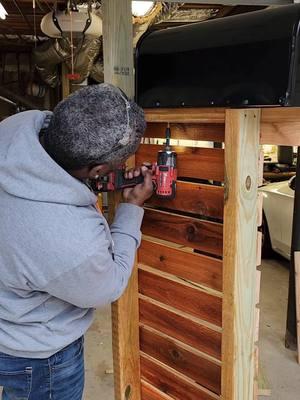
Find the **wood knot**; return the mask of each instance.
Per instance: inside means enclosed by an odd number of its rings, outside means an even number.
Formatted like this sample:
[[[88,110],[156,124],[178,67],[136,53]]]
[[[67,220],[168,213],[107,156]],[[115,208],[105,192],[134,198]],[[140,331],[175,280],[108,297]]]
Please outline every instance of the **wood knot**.
[[[173,360],[179,360],[181,357],[180,352],[176,349],[172,349],[170,353]]]
[[[246,184],[246,188],[249,192],[250,191],[252,182],[251,179],[252,178],[248,175],[246,179],[245,186]]]
[[[165,260],[165,258],[162,254],[159,258],[160,262],[164,262]]]
[[[193,240],[195,236],[196,230],[194,226],[193,225],[189,225],[187,228],[186,233],[187,231],[187,237],[188,241],[193,241]]]
[[[131,389],[131,385],[128,385],[125,390],[125,400],[129,400],[131,397],[131,391],[132,393]]]

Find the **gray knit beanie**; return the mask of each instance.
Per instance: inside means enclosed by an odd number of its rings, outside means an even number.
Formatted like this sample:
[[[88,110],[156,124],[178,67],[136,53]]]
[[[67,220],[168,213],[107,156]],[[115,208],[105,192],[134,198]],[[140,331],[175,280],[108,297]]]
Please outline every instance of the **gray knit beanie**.
[[[134,102],[127,99],[126,95],[119,89],[109,84],[98,84],[85,87],[75,92],[57,105],[53,112],[52,118],[44,136],[45,149],[54,160],[62,167],[67,170],[71,170],[103,163],[117,163],[125,160],[137,150],[146,127],[143,110]]]

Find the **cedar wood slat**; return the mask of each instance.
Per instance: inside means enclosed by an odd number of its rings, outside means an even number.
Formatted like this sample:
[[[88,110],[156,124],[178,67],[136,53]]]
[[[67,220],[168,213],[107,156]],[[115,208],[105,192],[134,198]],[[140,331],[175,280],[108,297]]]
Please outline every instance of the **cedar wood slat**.
[[[146,206],[157,207],[163,208],[169,210],[175,210],[218,219],[223,219],[224,199],[224,187],[211,185],[194,183],[189,182],[177,181],[176,190],[176,197],[172,200],[159,199],[157,196],[153,196],[146,202]]]
[[[221,327],[222,321],[222,299],[219,297],[205,292],[196,288],[195,289],[181,284],[155,274],[139,269],[139,292],[142,294],[160,302],[175,308],[216,325]]]
[[[188,400],[215,400],[215,396],[210,394],[202,389],[198,384],[189,382],[188,379],[184,379],[174,370],[168,369],[163,366],[164,365],[149,358],[142,354],[141,357],[141,373],[143,380],[144,380],[172,398]]]
[[[178,177],[199,178],[197,179],[212,180],[222,182],[224,179],[224,149],[203,148],[176,146],[172,146],[172,148],[177,154],[177,163]],[[159,145],[141,144],[136,154],[136,164],[141,166],[144,162],[148,162],[152,163],[157,161],[157,152],[165,147]]]
[[[175,139],[194,140],[205,141],[224,142],[225,128],[225,124],[187,124],[179,123],[177,124],[170,124],[171,134],[171,138]],[[167,125],[166,123],[148,123],[147,128],[145,133],[145,137],[150,138],[165,138],[165,132]]]
[[[222,291],[222,261],[215,258],[202,255],[177,249],[158,243],[152,242],[147,240],[143,240],[138,252],[138,261],[149,266],[176,276],[185,279],[204,285],[216,290]]]
[[[221,256],[223,248],[223,228],[222,224],[199,220],[194,218],[182,216],[150,209],[146,209],[142,226],[142,231],[144,234],[180,244],[214,255]]]
[[[221,358],[221,333],[211,329],[182,316],[151,303],[144,299],[139,299],[140,322],[142,325],[146,325],[152,328],[178,340],[196,349],[220,360]]]
[[[221,367],[207,359],[204,358],[185,349],[171,339],[163,337],[142,327],[140,329],[140,338],[141,350],[145,353],[185,375],[215,393],[220,395],[221,377]]]

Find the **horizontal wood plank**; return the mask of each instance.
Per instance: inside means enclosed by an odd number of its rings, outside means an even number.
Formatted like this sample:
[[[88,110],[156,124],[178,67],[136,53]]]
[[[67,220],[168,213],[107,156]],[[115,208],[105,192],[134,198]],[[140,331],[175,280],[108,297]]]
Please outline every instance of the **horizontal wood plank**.
[[[142,226],[142,231],[144,234],[156,237],[160,239],[166,240],[180,244],[214,255],[221,256],[223,248],[223,229],[222,224],[205,221],[201,221],[194,218],[177,215],[155,210],[147,209],[146,208]]]
[[[170,339],[161,336],[141,326],[140,331],[140,342],[141,350],[145,353],[194,380],[199,384],[217,394],[220,394],[221,376],[221,366],[216,364],[185,349]]]
[[[194,147],[172,146],[172,148],[177,154],[177,161],[178,177],[184,177],[218,181],[221,182],[224,180],[224,150],[217,148],[204,148]],[[149,162],[151,163],[156,162],[158,151],[163,149],[163,146],[159,145],[141,144],[136,154],[136,164],[141,165],[145,162]]]
[[[210,393],[197,384],[184,378],[182,375],[158,362],[142,354],[141,357],[141,372],[143,380],[149,383],[158,389],[163,393],[169,395],[171,398],[189,400],[215,400],[216,396],[212,393]]]
[[[172,200],[168,200],[160,199],[156,196],[152,196],[152,198],[147,201],[146,206],[159,207],[166,209],[181,211],[209,217],[221,219],[223,218],[224,199],[224,188],[219,186],[193,183],[189,182],[177,181],[176,190],[176,197]]]
[[[143,240],[138,251],[138,262],[151,266],[151,267],[197,283],[202,284],[216,290],[222,291],[222,261],[218,259],[177,249],[161,244],[153,242],[147,240]]]
[[[278,108],[270,108],[262,109],[261,114],[260,141],[261,144],[271,144],[291,146],[300,146],[300,107],[286,108],[280,107]]]
[[[260,138],[260,144],[292,145],[296,146],[300,146],[300,107],[272,107],[262,109],[261,115]],[[177,108],[173,109],[146,109],[145,112],[146,118],[148,122],[160,122],[179,123],[183,124],[187,123],[212,124],[224,124],[225,120],[225,108],[219,108],[216,109],[212,108],[207,109],[203,108]]]
[[[165,304],[179,309],[186,313],[209,322],[220,327],[222,324],[222,299],[218,297],[198,289],[189,287],[152,273],[139,269],[139,292],[144,295]]]
[[[165,394],[160,391],[148,383],[143,380],[141,382],[141,399],[144,400],[173,400],[172,398]]]
[[[171,138],[179,140],[179,139],[200,141],[224,142],[225,128],[224,124],[217,123],[209,124],[203,124],[174,123],[170,124],[171,134]],[[148,123],[146,131],[144,136],[150,138],[165,138],[165,132],[167,127],[167,123]]]
[[[142,325],[146,325],[186,344],[196,349],[220,360],[221,358],[221,333],[199,324],[187,318],[183,317],[156,305],[152,304],[144,299],[140,299],[139,302],[140,318],[140,322]]]
[[[166,108],[163,109],[159,108],[157,109],[145,109],[145,116],[147,122],[167,122],[172,123],[176,122],[185,123],[220,123],[224,124],[225,120],[225,109],[221,108],[174,108],[170,109]]]

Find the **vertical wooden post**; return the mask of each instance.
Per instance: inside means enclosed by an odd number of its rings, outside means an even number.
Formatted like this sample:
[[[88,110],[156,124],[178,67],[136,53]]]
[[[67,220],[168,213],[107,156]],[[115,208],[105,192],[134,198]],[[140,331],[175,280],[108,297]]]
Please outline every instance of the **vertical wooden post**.
[[[65,64],[63,63],[61,67],[61,91],[62,99],[64,99],[69,96],[70,92],[70,82],[68,78],[67,79],[68,70]]]
[[[254,356],[255,324],[256,288],[256,254],[257,232],[257,197],[258,173],[260,114],[260,110],[246,109],[248,110],[226,110],[225,147],[225,193],[224,226],[223,301],[222,372],[222,400],[253,400],[254,380]]]
[[[140,373],[139,352],[138,297],[137,268],[135,268],[126,291],[120,299],[112,305],[113,345],[115,390],[115,400],[140,400]],[[131,0],[103,0],[103,24],[104,68],[104,76],[105,82],[111,83],[123,90],[131,99],[134,94],[133,59],[133,42],[132,25]],[[118,196],[113,195],[109,200],[112,211],[117,205],[119,200]],[[132,165],[135,161],[131,159]]]

